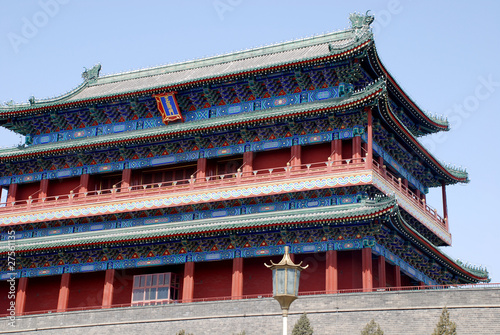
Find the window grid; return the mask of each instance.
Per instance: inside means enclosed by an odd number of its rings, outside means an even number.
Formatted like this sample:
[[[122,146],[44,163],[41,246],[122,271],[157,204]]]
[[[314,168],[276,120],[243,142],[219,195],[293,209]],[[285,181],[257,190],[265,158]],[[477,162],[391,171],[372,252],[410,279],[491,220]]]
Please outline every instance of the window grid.
[[[132,305],[136,306],[166,304],[170,303],[178,299],[179,283],[178,276],[174,273],[167,272],[167,273],[150,274],[134,276],[132,295]]]

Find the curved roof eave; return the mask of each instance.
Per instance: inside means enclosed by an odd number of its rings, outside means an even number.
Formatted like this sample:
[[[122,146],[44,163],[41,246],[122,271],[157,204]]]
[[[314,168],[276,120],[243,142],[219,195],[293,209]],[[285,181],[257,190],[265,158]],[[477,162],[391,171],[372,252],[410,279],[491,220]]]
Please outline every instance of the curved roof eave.
[[[393,114],[387,104],[387,96],[382,96],[382,99],[379,99],[379,111],[384,119],[396,133],[409,143],[412,148],[421,154],[421,156],[429,165],[434,167],[437,172],[445,179],[448,180],[448,184],[452,184],[460,182],[463,183],[468,183],[468,176],[466,172],[454,170],[445,166],[430,153],[423,146],[416,138],[397,117],[397,116]]]
[[[463,267],[453,260],[430,242],[424,237],[411,227],[401,216],[398,210],[394,212],[393,217],[398,221],[395,225],[392,219],[391,221],[395,227],[400,231],[413,239],[413,241],[419,244],[426,249],[431,253],[437,256],[442,262],[447,264],[449,268],[456,270],[454,271],[463,275],[463,277],[467,278],[471,281],[477,281],[487,282],[489,279],[487,275],[481,276],[473,273]]]
[[[248,214],[238,217],[231,216],[222,218],[214,218],[175,223],[150,225],[146,226],[123,228],[106,231],[75,233],[57,237],[52,236],[31,238],[24,240],[19,240],[15,250],[21,252],[34,252],[34,251],[86,246],[130,242],[139,242],[145,240],[153,240],[163,238],[184,238],[190,236],[218,232],[226,232],[251,229],[286,226],[300,224],[317,224],[323,222],[347,222],[353,220],[362,220],[375,218],[383,216],[393,211],[396,205],[396,199],[392,198],[382,202],[364,201],[355,204],[339,205],[317,208],[297,209],[290,211]],[[8,251],[8,244],[0,242],[0,255]]]
[[[400,100],[405,101],[405,107],[411,112],[414,117],[421,121],[423,126],[422,130],[427,130],[428,135],[429,134],[441,131],[449,131],[449,124],[447,120],[439,120],[428,115],[418,107],[416,103],[406,94],[382,63],[376,50],[375,43],[369,50],[369,55],[368,59],[371,67],[378,76],[383,76],[387,78],[388,84],[387,82],[388,91],[395,95]]]
[[[35,105],[39,104],[48,105],[52,105],[56,106],[60,104],[63,104],[69,99],[83,91],[89,84],[88,80],[84,82],[75,88],[64,94],[60,96],[43,100],[35,101],[35,104],[27,103],[23,103],[15,105],[5,107],[0,106],[0,118],[4,118],[17,114],[15,113],[26,110],[37,111],[40,109]]]
[[[0,119],[20,115],[24,116],[52,109],[60,109],[72,106],[79,106],[100,101],[152,93],[163,90],[173,90],[192,85],[240,76],[249,75],[260,72],[300,65],[300,64],[349,56],[372,42],[372,34],[367,30],[362,34],[355,34],[360,30],[349,29],[345,30],[260,48],[176,64],[99,77],[93,81],[86,81],[70,92],[57,98],[36,101],[32,104],[22,104],[5,107],[0,107]],[[173,77],[163,80],[152,80],[167,75]],[[111,86],[111,90],[105,90],[106,85]],[[177,76],[181,73],[188,74],[183,76]],[[182,79],[175,82],[176,77]],[[104,91],[108,93],[99,94]]]

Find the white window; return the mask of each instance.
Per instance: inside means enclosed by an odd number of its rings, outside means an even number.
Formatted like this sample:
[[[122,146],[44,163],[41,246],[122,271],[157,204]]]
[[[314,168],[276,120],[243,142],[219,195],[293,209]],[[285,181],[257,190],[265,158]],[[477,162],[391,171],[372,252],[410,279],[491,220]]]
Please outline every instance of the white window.
[[[174,273],[167,273],[151,274],[134,276],[132,296],[132,305],[135,306],[151,305],[166,304],[170,303],[178,299],[179,287],[179,277]]]

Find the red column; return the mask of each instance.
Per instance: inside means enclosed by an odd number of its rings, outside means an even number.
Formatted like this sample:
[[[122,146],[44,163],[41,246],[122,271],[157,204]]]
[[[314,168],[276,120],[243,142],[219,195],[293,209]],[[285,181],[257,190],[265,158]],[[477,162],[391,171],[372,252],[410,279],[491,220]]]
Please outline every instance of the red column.
[[[326,253],[326,269],[325,273],[326,277],[326,285],[325,290],[328,292],[338,292],[338,255],[336,250],[328,250]]]
[[[386,175],[386,171],[384,167],[384,161],[382,156],[379,156],[378,159],[378,164],[380,173],[384,178]]]
[[[26,293],[28,281],[28,277],[23,277],[19,279],[16,297],[16,312],[15,310],[16,315],[23,315],[24,311],[25,311]]]
[[[372,263],[372,252],[371,248],[363,248],[362,251],[362,273],[363,291],[366,292],[371,292],[373,288],[373,284]]]
[[[40,191],[38,195],[38,198],[41,199],[46,198],[48,193],[49,180],[47,179],[42,179],[40,182]]]
[[[378,159],[378,164],[380,169],[383,169],[384,163],[383,157],[381,156],[379,156]]]
[[[80,192],[80,196],[84,196],[84,193],[88,192],[89,180],[89,174],[82,174],[80,177],[80,187],[78,191],[79,194]]]
[[[9,187],[7,198],[8,207],[9,206],[11,206],[11,203],[16,201],[16,196],[18,184],[17,184],[13,183],[15,184],[10,184]]]
[[[394,275],[395,281],[395,287],[401,287],[401,273],[400,266],[396,266],[398,265],[394,266],[394,271],[395,271]]]
[[[103,292],[102,305],[103,308],[108,308],[112,305],[113,301],[114,283],[115,269],[107,269],[105,275],[105,280]]]
[[[384,288],[387,286],[386,273],[386,266],[385,257],[383,256],[379,256],[378,259],[378,269],[379,283],[379,287]]]
[[[232,284],[232,288],[231,293],[232,299],[241,299],[241,298],[243,294],[243,261],[244,259],[240,257],[241,258],[234,258],[233,261]]]
[[[301,165],[301,146],[299,145],[293,145],[291,148],[291,164],[292,170],[299,170]]]
[[[243,157],[243,164],[244,162],[242,173],[243,171],[243,176],[249,176],[252,174],[253,168],[253,163],[254,153],[250,151],[246,151],[248,152],[244,152]]]
[[[372,168],[373,160],[373,129],[372,111],[371,107],[367,107],[367,116],[368,120],[367,131],[367,147],[366,166],[369,170],[370,169]]]
[[[341,165],[342,163],[342,140],[338,139],[336,139],[332,141],[332,148],[334,165]]]
[[[131,184],[132,169],[124,169],[122,172],[122,176],[121,191],[123,192],[127,192],[128,190],[128,188]]]
[[[186,262],[185,265],[184,272],[183,287],[183,291],[182,298],[183,302],[188,302],[192,301],[193,297],[194,289],[194,262]]]
[[[357,163],[361,162],[361,137],[359,136],[354,136],[352,140],[352,153],[353,163]]]
[[[70,273],[63,273],[61,279],[59,294],[58,298],[57,311],[59,312],[65,312],[68,306],[69,297]]]
[[[448,222],[447,202],[446,190],[446,186],[444,181],[442,181],[442,192],[443,210],[443,215],[445,222],[445,226],[447,230],[449,229]]]
[[[207,166],[207,159],[205,158],[199,158],[197,161],[197,167],[196,180],[200,182],[205,181]]]
[[[405,191],[406,193],[409,189],[408,188],[408,181],[407,179],[403,179],[403,184],[405,187]]]

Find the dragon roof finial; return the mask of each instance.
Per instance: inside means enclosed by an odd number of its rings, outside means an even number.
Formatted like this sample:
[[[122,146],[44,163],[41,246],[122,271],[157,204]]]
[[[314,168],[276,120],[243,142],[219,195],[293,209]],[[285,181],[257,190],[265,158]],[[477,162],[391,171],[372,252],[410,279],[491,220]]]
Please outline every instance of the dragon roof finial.
[[[367,27],[374,21],[374,17],[373,15],[369,15],[370,10],[368,10],[365,14],[353,13],[350,14],[349,18],[351,22],[352,28],[357,29],[365,27]]]
[[[82,74],[82,78],[86,81],[92,82],[93,81],[97,80],[98,76],[99,78],[99,73],[101,69],[101,65],[99,64],[96,65],[90,69],[88,69],[84,67],[85,71]]]

